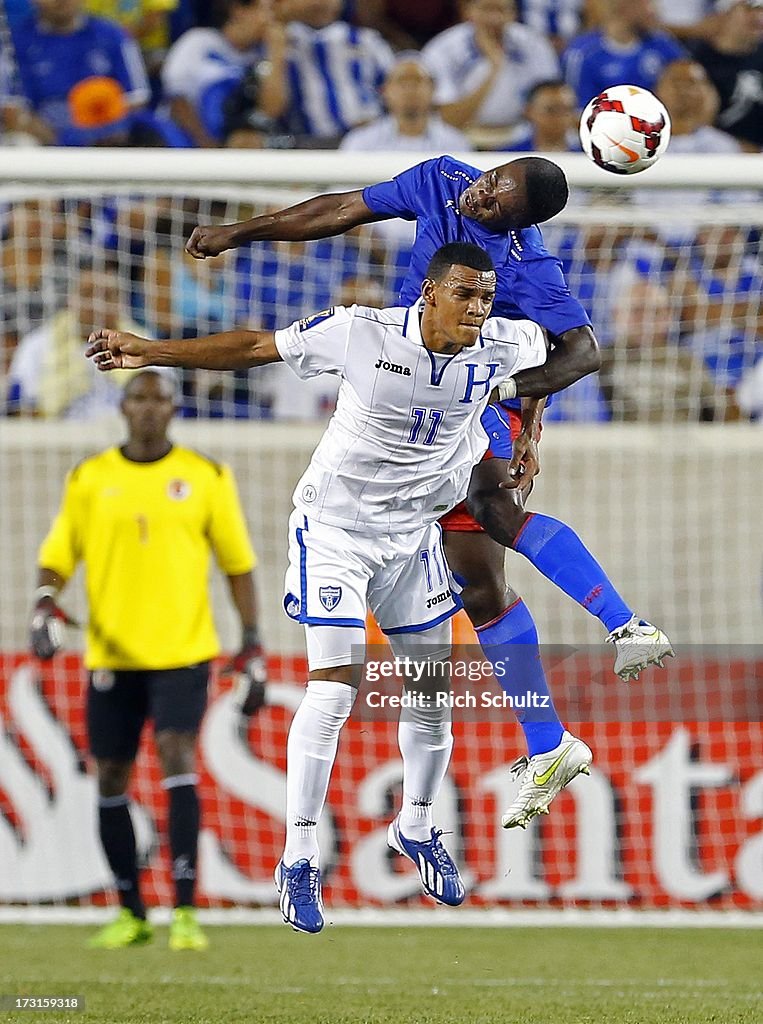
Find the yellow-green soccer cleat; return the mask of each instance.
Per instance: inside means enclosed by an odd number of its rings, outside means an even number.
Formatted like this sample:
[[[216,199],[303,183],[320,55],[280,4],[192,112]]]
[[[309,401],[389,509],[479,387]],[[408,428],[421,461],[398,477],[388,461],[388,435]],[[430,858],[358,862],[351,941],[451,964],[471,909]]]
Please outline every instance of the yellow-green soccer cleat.
[[[516,798],[502,817],[503,828],[524,827],[537,815],[549,813],[550,802],[579,774],[589,774],[593,754],[586,744],[565,730],[560,743],[550,751],[535,755],[529,759],[525,756],[518,759],[511,768],[520,783]]]
[[[149,942],[153,936],[153,929],[147,921],[137,917],[127,908],[122,908],[116,919],[103,928],[88,940],[87,946],[92,949],[117,949]]]
[[[169,949],[176,951],[186,950],[199,951],[205,951],[209,945],[209,941],[200,927],[196,917],[196,912],[194,907],[187,906],[175,908],[171,920],[169,938]]]

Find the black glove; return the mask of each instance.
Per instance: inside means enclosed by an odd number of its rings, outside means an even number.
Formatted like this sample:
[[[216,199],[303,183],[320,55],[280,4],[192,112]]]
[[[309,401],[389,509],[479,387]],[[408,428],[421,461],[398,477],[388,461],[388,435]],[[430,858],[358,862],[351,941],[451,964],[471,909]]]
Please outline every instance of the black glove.
[[[63,645],[63,625],[72,621],[69,617],[56,603],[52,597],[47,596],[39,599],[33,611],[30,627],[30,647],[34,654],[42,660],[50,660]]]
[[[243,715],[249,717],[254,715],[266,702],[267,664],[264,651],[256,636],[246,631],[241,649],[223,669],[221,674],[233,676],[233,685],[234,701]]]

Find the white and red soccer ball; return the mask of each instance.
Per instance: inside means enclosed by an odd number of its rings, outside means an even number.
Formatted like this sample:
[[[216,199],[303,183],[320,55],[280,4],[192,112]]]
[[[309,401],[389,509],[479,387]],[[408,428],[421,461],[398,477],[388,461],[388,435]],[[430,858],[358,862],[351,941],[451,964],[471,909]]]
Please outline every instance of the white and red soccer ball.
[[[654,164],[665,151],[670,140],[671,124],[667,110],[658,98],[645,89],[630,85],[617,85],[605,90],[590,101],[582,113],[579,131],[583,150],[596,164],[606,170],[620,174],[631,174],[639,172]]]

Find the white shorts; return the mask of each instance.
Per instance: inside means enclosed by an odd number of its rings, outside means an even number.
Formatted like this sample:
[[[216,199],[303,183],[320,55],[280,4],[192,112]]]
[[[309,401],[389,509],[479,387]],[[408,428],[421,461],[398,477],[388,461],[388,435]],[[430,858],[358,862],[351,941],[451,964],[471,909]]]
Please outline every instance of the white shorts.
[[[462,606],[458,586],[452,578],[443,551],[441,529],[437,523],[393,537],[388,535],[367,535],[316,522],[295,509],[289,520],[289,564],[285,581],[284,609],[292,619],[312,627],[344,627],[357,645],[358,631],[365,628],[366,608],[370,608],[381,630],[389,637],[394,647],[402,646],[403,635],[427,633],[427,639],[438,638],[449,644],[449,631],[437,631],[436,627],[448,621]],[[334,665],[359,661],[356,654],[345,662],[334,660]]]

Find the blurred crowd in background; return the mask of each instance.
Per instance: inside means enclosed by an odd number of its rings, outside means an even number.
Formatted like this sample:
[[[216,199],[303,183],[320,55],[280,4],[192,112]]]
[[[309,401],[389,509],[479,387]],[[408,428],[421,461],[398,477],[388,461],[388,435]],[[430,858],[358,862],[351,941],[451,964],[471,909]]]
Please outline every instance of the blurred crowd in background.
[[[763,0],[500,0],[278,0],[7,0],[0,93],[5,133],[44,144],[72,145],[113,144],[214,147],[344,147],[352,149],[490,149],[555,151],[577,148],[575,114],[604,87],[623,82],[655,90],[680,88],[661,82],[667,66],[681,57],[695,61],[680,72],[685,83],[693,76],[705,94],[690,124],[679,126],[679,148],[730,152],[763,147]]]
[[[763,150],[763,0],[379,0],[5,0],[5,18],[0,13],[0,121],[3,145],[295,148],[464,153],[474,149],[553,153],[579,150],[577,123],[581,108],[602,88],[624,82],[649,88],[663,100],[673,120],[670,153],[721,154]],[[158,337],[224,329],[243,319],[269,329],[334,303],[392,304],[409,256],[410,232],[368,229],[311,246],[263,245],[196,266],[179,256],[180,235],[205,216],[232,219],[230,210],[185,203],[74,200],[9,204],[2,210],[2,302],[3,413],[85,417],[113,401],[114,382],[95,385],[80,357],[83,331],[105,320]],[[678,223],[673,198],[649,189],[640,205],[660,208],[649,227],[548,225],[543,231],[550,251],[559,253],[573,291],[587,307],[604,350],[603,371],[557,400],[548,415],[571,420],[717,422],[763,415],[763,296],[759,224]],[[294,403],[275,370],[267,383],[187,375],[183,412],[188,416],[294,417]],[[304,403],[304,418],[325,414],[332,402],[331,388]],[[686,193],[680,201],[702,203],[702,195]]]

